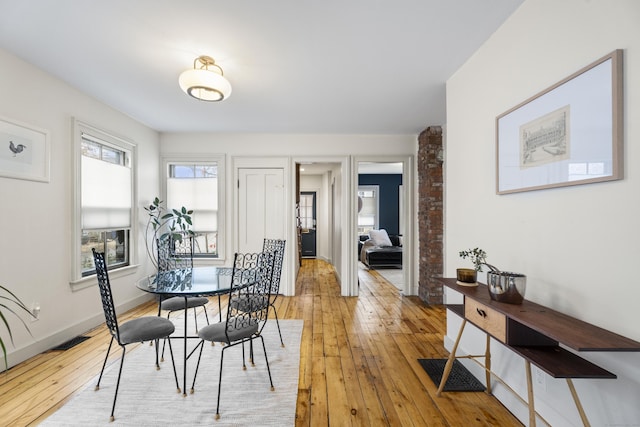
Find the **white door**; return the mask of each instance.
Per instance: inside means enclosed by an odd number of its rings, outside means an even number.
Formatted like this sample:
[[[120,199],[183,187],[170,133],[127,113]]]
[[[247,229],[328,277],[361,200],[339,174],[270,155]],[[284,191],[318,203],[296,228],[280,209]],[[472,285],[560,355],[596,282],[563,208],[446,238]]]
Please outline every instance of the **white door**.
[[[284,170],[277,168],[239,168],[238,173],[239,180],[238,187],[238,233],[239,239],[237,247],[238,252],[261,252],[264,238],[286,239],[285,229],[284,182]]]

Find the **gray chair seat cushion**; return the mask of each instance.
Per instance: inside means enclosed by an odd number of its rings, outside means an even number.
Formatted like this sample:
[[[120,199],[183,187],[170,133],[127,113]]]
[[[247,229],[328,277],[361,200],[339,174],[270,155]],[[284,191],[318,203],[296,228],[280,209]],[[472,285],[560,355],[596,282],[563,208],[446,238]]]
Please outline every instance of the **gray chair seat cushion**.
[[[185,310],[185,298],[177,296],[178,297],[172,297],[162,301],[160,305],[162,310],[170,311]],[[190,308],[203,306],[208,303],[208,298],[204,297],[187,297],[186,300],[187,304],[187,308]]]
[[[128,344],[138,342],[149,341],[166,337],[172,334],[175,330],[174,324],[169,320],[165,318],[154,316],[147,316],[131,320],[119,325],[119,339],[122,344]]]
[[[225,334],[226,322],[221,322],[209,325],[199,330],[198,335],[201,339],[208,341],[229,343],[250,337],[258,331],[258,322],[253,322],[242,327],[232,329],[228,330],[229,340]],[[233,319],[229,320],[233,322]]]

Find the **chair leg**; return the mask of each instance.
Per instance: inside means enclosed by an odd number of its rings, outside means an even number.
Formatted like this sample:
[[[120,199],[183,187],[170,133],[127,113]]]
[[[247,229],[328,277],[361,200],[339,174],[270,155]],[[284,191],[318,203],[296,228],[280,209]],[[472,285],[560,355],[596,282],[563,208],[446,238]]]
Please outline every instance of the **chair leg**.
[[[263,336],[261,335],[259,335],[260,339],[261,339],[267,368],[270,381],[271,389],[271,391],[274,391],[275,389],[273,385],[273,383],[269,365],[266,348]]]
[[[207,325],[211,324],[209,322],[208,314],[206,308],[206,306],[203,306],[203,310],[204,312]]]
[[[245,355],[245,340],[243,340],[241,345],[242,347],[242,358],[243,370],[246,370]],[[251,363],[253,364],[253,362],[251,359]]]
[[[204,340],[201,340],[198,344],[194,350],[199,346],[200,347],[198,359],[194,374],[193,380],[190,392],[192,395],[194,392],[195,383],[197,376],[200,362],[203,350],[204,344]]]
[[[194,319],[195,329],[196,333],[197,333],[199,329],[198,326],[197,316],[196,307],[193,307]]]
[[[218,301],[219,315],[219,321],[222,322],[222,314],[221,301],[221,297],[219,294],[217,297]],[[215,346],[215,342],[213,341],[211,341],[211,346]],[[207,322],[209,325],[209,321],[207,316]],[[206,311],[205,314],[206,316]]]
[[[162,296],[159,296],[158,299],[158,312],[157,316],[160,317],[161,315],[161,304],[163,300]],[[149,343],[150,346],[153,345],[153,341],[152,339]]]
[[[216,412],[216,419],[219,419],[220,417],[219,411],[220,401],[221,390],[222,374],[224,355],[225,350],[230,347],[226,346],[222,348],[222,350],[220,362],[219,383],[218,388],[217,403]],[[244,364],[244,360],[243,358],[243,362]]]
[[[177,371],[176,369],[174,355],[172,349],[171,341],[172,340],[168,339],[170,354],[173,368],[174,376],[176,384],[177,392],[180,393],[181,391],[178,381],[177,375]]]
[[[275,318],[276,323],[278,330],[279,336],[281,343],[281,347],[285,347],[282,336],[278,318],[277,311],[272,301],[268,304],[273,311]],[[266,325],[266,321],[265,320],[260,329],[260,333],[261,335],[262,331]]]
[[[193,307],[194,317],[195,327],[196,333],[199,331],[197,317],[197,310],[196,312],[197,307]],[[207,325],[209,325],[208,312],[207,314],[206,306],[202,306],[206,321]]]
[[[277,311],[274,305],[272,303],[271,306],[273,309],[274,314],[277,327],[281,343],[281,347],[285,347],[282,336],[278,318]]]
[[[163,344],[162,349],[160,360],[162,362],[164,362],[164,354],[166,342],[169,338],[170,339],[169,337],[165,337],[163,340]],[[167,314],[168,321],[171,313],[170,310]]]
[[[152,341],[155,341],[155,345],[156,363],[156,370],[160,370],[159,359],[159,339],[157,339]],[[163,351],[164,349],[164,343],[163,345]],[[165,339],[166,341],[166,338]]]
[[[103,364],[98,381],[95,387],[96,392],[99,388],[102,376],[107,363],[108,358],[114,339],[114,337],[112,336]]]
[[[111,412],[110,419],[111,422],[115,420],[114,414],[119,387],[124,361],[126,350],[125,346],[122,346],[122,353],[119,370],[116,386]]]

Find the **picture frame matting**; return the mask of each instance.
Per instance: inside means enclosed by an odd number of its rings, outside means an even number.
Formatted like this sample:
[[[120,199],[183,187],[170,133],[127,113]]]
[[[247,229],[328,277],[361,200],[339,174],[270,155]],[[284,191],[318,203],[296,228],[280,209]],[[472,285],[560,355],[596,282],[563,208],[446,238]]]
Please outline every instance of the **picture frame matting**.
[[[48,131],[19,121],[0,116],[0,177],[45,182],[50,182],[50,139]]]
[[[623,123],[622,50],[618,49],[592,63],[554,85],[498,116],[496,122],[497,194],[502,194],[623,179]]]

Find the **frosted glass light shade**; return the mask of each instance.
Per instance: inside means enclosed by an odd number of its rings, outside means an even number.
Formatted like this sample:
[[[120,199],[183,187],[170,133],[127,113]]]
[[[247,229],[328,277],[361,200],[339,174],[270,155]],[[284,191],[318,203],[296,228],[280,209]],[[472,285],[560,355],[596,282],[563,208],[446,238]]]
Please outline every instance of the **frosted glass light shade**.
[[[229,97],[232,90],[230,83],[225,77],[215,71],[204,69],[191,69],[183,72],[179,78],[179,84],[182,90],[194,98],[205,101],[220,101]]]

